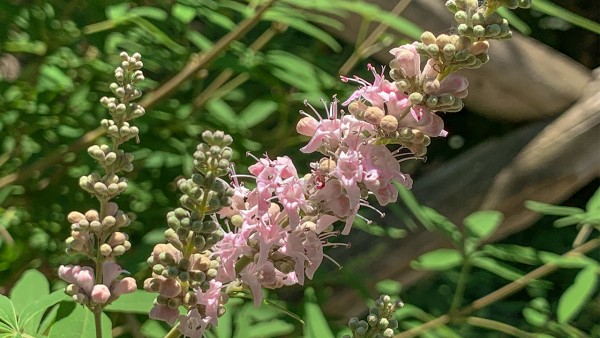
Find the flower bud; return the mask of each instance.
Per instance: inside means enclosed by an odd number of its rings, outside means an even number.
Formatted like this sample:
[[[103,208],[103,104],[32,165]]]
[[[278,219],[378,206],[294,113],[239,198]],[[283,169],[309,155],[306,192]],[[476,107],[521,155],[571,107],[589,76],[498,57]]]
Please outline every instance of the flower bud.
[[[124,254],[127,250],[126,249],[123,245],[117,245],[117,246],[113,248],[113,255],[116,256],[120,256]]]
[[[100,246],[100,253],[105,257],[109,257],[112,253],[112,247],[108,244],[105,243]]]
[[[413,105],[417,105],[423,102],[423,95],[420,93],[416,92],[409,94],[409,100]]]
[[[398,127],[398,121],[396,117],[391,115],[386,115],[381,119],[380,123],[380,127],[385,131],[389,133],[396,131]]]
[[[381,108],[375,107],[368,107],[365,112],[364,117],[365,121],[375,125],[379,125],[380,120],[386,115],[385,114]]]
[[[424,31],[426,32],[422,33],[421,37],[420,37],[423,44],[427,45],[434,44],[436,40],[436,38],[434,34],[428,31]]]

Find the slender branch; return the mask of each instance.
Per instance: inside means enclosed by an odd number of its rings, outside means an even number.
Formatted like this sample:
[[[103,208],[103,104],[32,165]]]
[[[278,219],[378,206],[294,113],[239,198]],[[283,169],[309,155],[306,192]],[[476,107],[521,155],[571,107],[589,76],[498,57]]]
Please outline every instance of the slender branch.
[[[474,302],[458,311],[456,316],[465,316],[511,295],[527,286],[530,282],[553,272],[560,267],[551,262],[549,262],[539,267],[518,279],[491,293],[474,301]],[[396,335],[395,338],[403,338],[414,337],[427,330],[447,324],[453,319],[450,315],[446,314],[435,319]],[[600,238],[595,238],[572,250],[564,254],[563,257],[573,256],[586,253],[599,247],[600,245]]]
[[[140,104],[146,108],[146,109],[168,96],[180,86],[185,81],[191,77],[200,69],[205,67],[224,51],[234,41],[238,39],[245,34],[255,25],[259,22],[262,16],[268,8],[272,6],[275,0],[267,0],[252,16],[240,22],[236,28],[218,41],[208,53],[201,55],[193,55],[187,65],[176,75],[153,92],[147,94]],[[62,161],[63,156],[70,152],[79,152],[92,144],[94,140],[101,136],[104,132],[103,128],[99,127],[88,132],[76,141],[70,144],[66,147],[62,147],[45,156],[36,162],[16,172],[0,178],[0,188],[27,180],[52,166]]]
[[[181,334],[179,331],[179,323],[178,323],[163,337],[166,338],[178,338],[182,335]]]
[[[150,106],[162,98],[166,97],[174,91],[185,81],[192,77],[196,72],[205,67],[219,56],[224,50],[228,48],[230,44],[244,35],[254,26],[259,22],[262,16],[273,4],[275,0],[267,0],[252,16],[239,23],[237,27],[222,38],[205,54],[193,54],[186,66],[177,74],[156,90],[146,95],[144,100],[141,101],[141,105],[145,107]]]
[[[466,319],[466,323],[470,325],[489,329],[501,332],[515,337],[524,338],[535,338],[536,335],[519,329],[515,327],[502,322],[497,321],[479,317],[470,316]]]
[[[343,65],[339,68],[338,74],[343,75],[348,73],[364,56],[365,51],[376,42],[383,33],[387,30],[389,26],[384,23],[379,23],[371,33],[355,50],[352,54]],[[411,0],[400,0],[396,6],[392,9],[391,14],[398,16],[404,11],[409,4],[410,4]]]
[[[230,67],[224,70],[198,95],[193,104],[195,108],[201,107],[210,99],[215,98],[213,94],[219,90],[224,88],[226,82],[232,77],[234,73]],[[256,52],[263,48],[273,37],[282,32],[287,28],[287,25],[275,22],[249,46],[249,49]],[[239,77],[243,75],[241,74],[230,82],[228,84],[231,89],[235,88],[245,82],[250,76]],[[232,82],[236,85],[231,86]]]

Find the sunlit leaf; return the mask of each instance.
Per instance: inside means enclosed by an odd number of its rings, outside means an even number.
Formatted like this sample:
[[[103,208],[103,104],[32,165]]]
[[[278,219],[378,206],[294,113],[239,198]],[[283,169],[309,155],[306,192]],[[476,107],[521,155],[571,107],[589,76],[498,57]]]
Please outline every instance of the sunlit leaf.
[[[567,323],[576,317],[593,294],[593,293],[597,286],[598,278],[597,266],[588,266],[580,271],[576,277],[574,282],[563,294],[560,298],[558,304],[557,311],[558,323]]]
[[[584,212],[582,209],[574,207],[558,206],[550,204],[534,201],[529,201],[529,200],[525,202],[525,207],[533,211],[544,214],[548,215],[565,216],[571,215],[580,214]]]
[[[10,327],[11,329],[16,331],[18,329],[17,318],[17,314],[12,302],[11,302],[9,298],[5,296],[0,294],[0,322],[4,323]]]
[[[304,309],[306,325],[304,327],[304,336],[307,338],[333,338],[334,336],[319,306],[315,301],[314,290],[308,288],[305,292],[305,298]]]
[[[420,256],[415,260],[411,262],[411,266],[416,269],[423,270],[429,270],[442,271],[450,269],[459,266],[463,262],[463,258],[462,254],[458,251],[454,249],[449,249],[443,248],[428,252]]]
[[[95,321],[93,313],[82,305],[76,304],[72,311],[65,317],[59,318],[53,326],[52,326],[48,336],[50,338],[71,338],[92,337],[96,337]],[[112,329],[112,324],[109,318],[103,313],[101,318],[102,332],[102,338],[108,338],[112,337],[111,331]]]
[[[464,219],[463,223],[468,234],[473,238],[477,240],[483,240],[491,236],[495,231],[500,224],[503,218],[503,214],[501,212],[490,210],[485,210],[481,211],[477,211],[471,214]]]
[[[156,297],[156,294],[149,293],[143,290],[136,290],[135,292],[121,295],[118,299],[104,309],[108,312],[119,312],[132,313],[147,314],[153,306],[153,302]]]

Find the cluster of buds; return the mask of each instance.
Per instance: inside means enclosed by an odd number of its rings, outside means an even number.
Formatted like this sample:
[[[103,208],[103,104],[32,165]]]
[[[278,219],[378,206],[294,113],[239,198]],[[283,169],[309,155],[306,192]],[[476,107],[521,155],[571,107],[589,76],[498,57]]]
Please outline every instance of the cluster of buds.
[[[364,337],[383,338],[391,338],[394,336],[394,332],[398,327],[398,322],[393,317],[394,313],[404,305],[400,300],[393,302],[389,296],[385,295],[381,295],[375,302],[374,306],[370,308],[366,320],[360,320],[356,317],[351,318],[348,323],[349,328],[352,330],[352,335],[347,335],[343,338],[360,338]]]
[[[115,97],[103,97],[99,102],[108,109],[112,119],[103,119],[101,122],[113,144],[92,145],[88,149],[88,153],[102,169],[102,173],[96,172],[80,177],[79,184],[81,188],[94,196],[100,203],[99,210],[91,209],[84,213],[75,211],[69,213],[68,218],[71,225],[71,235],[66,241],[68,246],[67,253],[84,255],[96,262],[96,268],[76,266],[61,266],[59,273],[60,277],[70,283],[65,291],[77,301],[87,305],[93,310],[101,309],[114,300],[122,293],[134,291],[136,287],[134,278],[117,279],[123,270],[114,262],[115,258],[122,255],[131,248],[128,235],[120,230],[131,223],[131,217],[119,208],[117,204],[111,200],[125,191],[128,186],[126,178],[117,174],[133,170],[133,154],[125,152],[118,147],[128,139],[137,138],[139,131],[137,127],[131,126],[129,121],[144,114],[144,108],[132,101],[141,97],[141,92],[135,85],[143,79],[141,56],[136,52],[132,57],[122,51],[121,56],[121,66],[116,68],[115,73],[116,82],[109,85]]]
[[[508,21],[495,12],[498,7],[506,7],[510,9],[523,8],[527,8],[531,7],[532,0],[487,0],[482,3],[477,0],[447,0],[446,7],[454,14],[454,18],[458,25],[457,30],[460,35],[476,39],[480,39],[484,38],[491,39],[506,39],[512,36]]]
[[[219,258],[212,253],[211,248],[223,239],[224,233],[216,218],[216,213],[231,204],[234,191],[221,177],[229,173],[232,150],[229,146],[232,142],[232,138],[220,131],[214,132],[206,131],[201,135],[206,143],[199,144],[194,155],[194,164],[197,171],[188,179],[182,178],[176,183],[182,194],[180,201],[181,207],[169,212],[166,217],[169,228],[164,232],[168,244],[157,244],[147,262],[152,269],[152,277],[145,280],[144,290],[159,294],[150,313],[150,318],[163,320],[173,325],[179,319],[179,329],[182,333],[192,337],[201,337],[206,328],[217,324],[218,318],[224,314],[224,305],[227,300],[227,295],[221,292],[222,283],[216,279],[220,262]],[[187,312],[186,316],[180,316],[179,307],[184,307]]]

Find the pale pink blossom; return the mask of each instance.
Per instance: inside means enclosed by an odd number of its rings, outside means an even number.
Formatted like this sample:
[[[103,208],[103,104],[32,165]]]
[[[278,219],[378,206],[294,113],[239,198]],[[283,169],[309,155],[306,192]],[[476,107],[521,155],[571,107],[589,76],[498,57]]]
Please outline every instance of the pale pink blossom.
[[[415,46],[412,44],[408,44],[395,48],[391,49],[390,52],[395,58],[392,62],[394,68],[399,68],[404,76],[407,78],[415,78],[421,74],[420,60],[420,56],[417,51]]]
[[[149,313],[149,318],[151,319],[164,321],[173,326],[177,320],[179,316],[179,310],[170,308],[166,305],[159,304],[155,304]]]
[[[203,337],[204,333],[208,326],[211,318],[207,317],[203,317],[198,311],[197,308],[193,308],[193,309],[189,311],[187,315],[180,315],[179,318],[180,322],[179,327],[179,331],[184,335],[191,338],[199,338]]]

